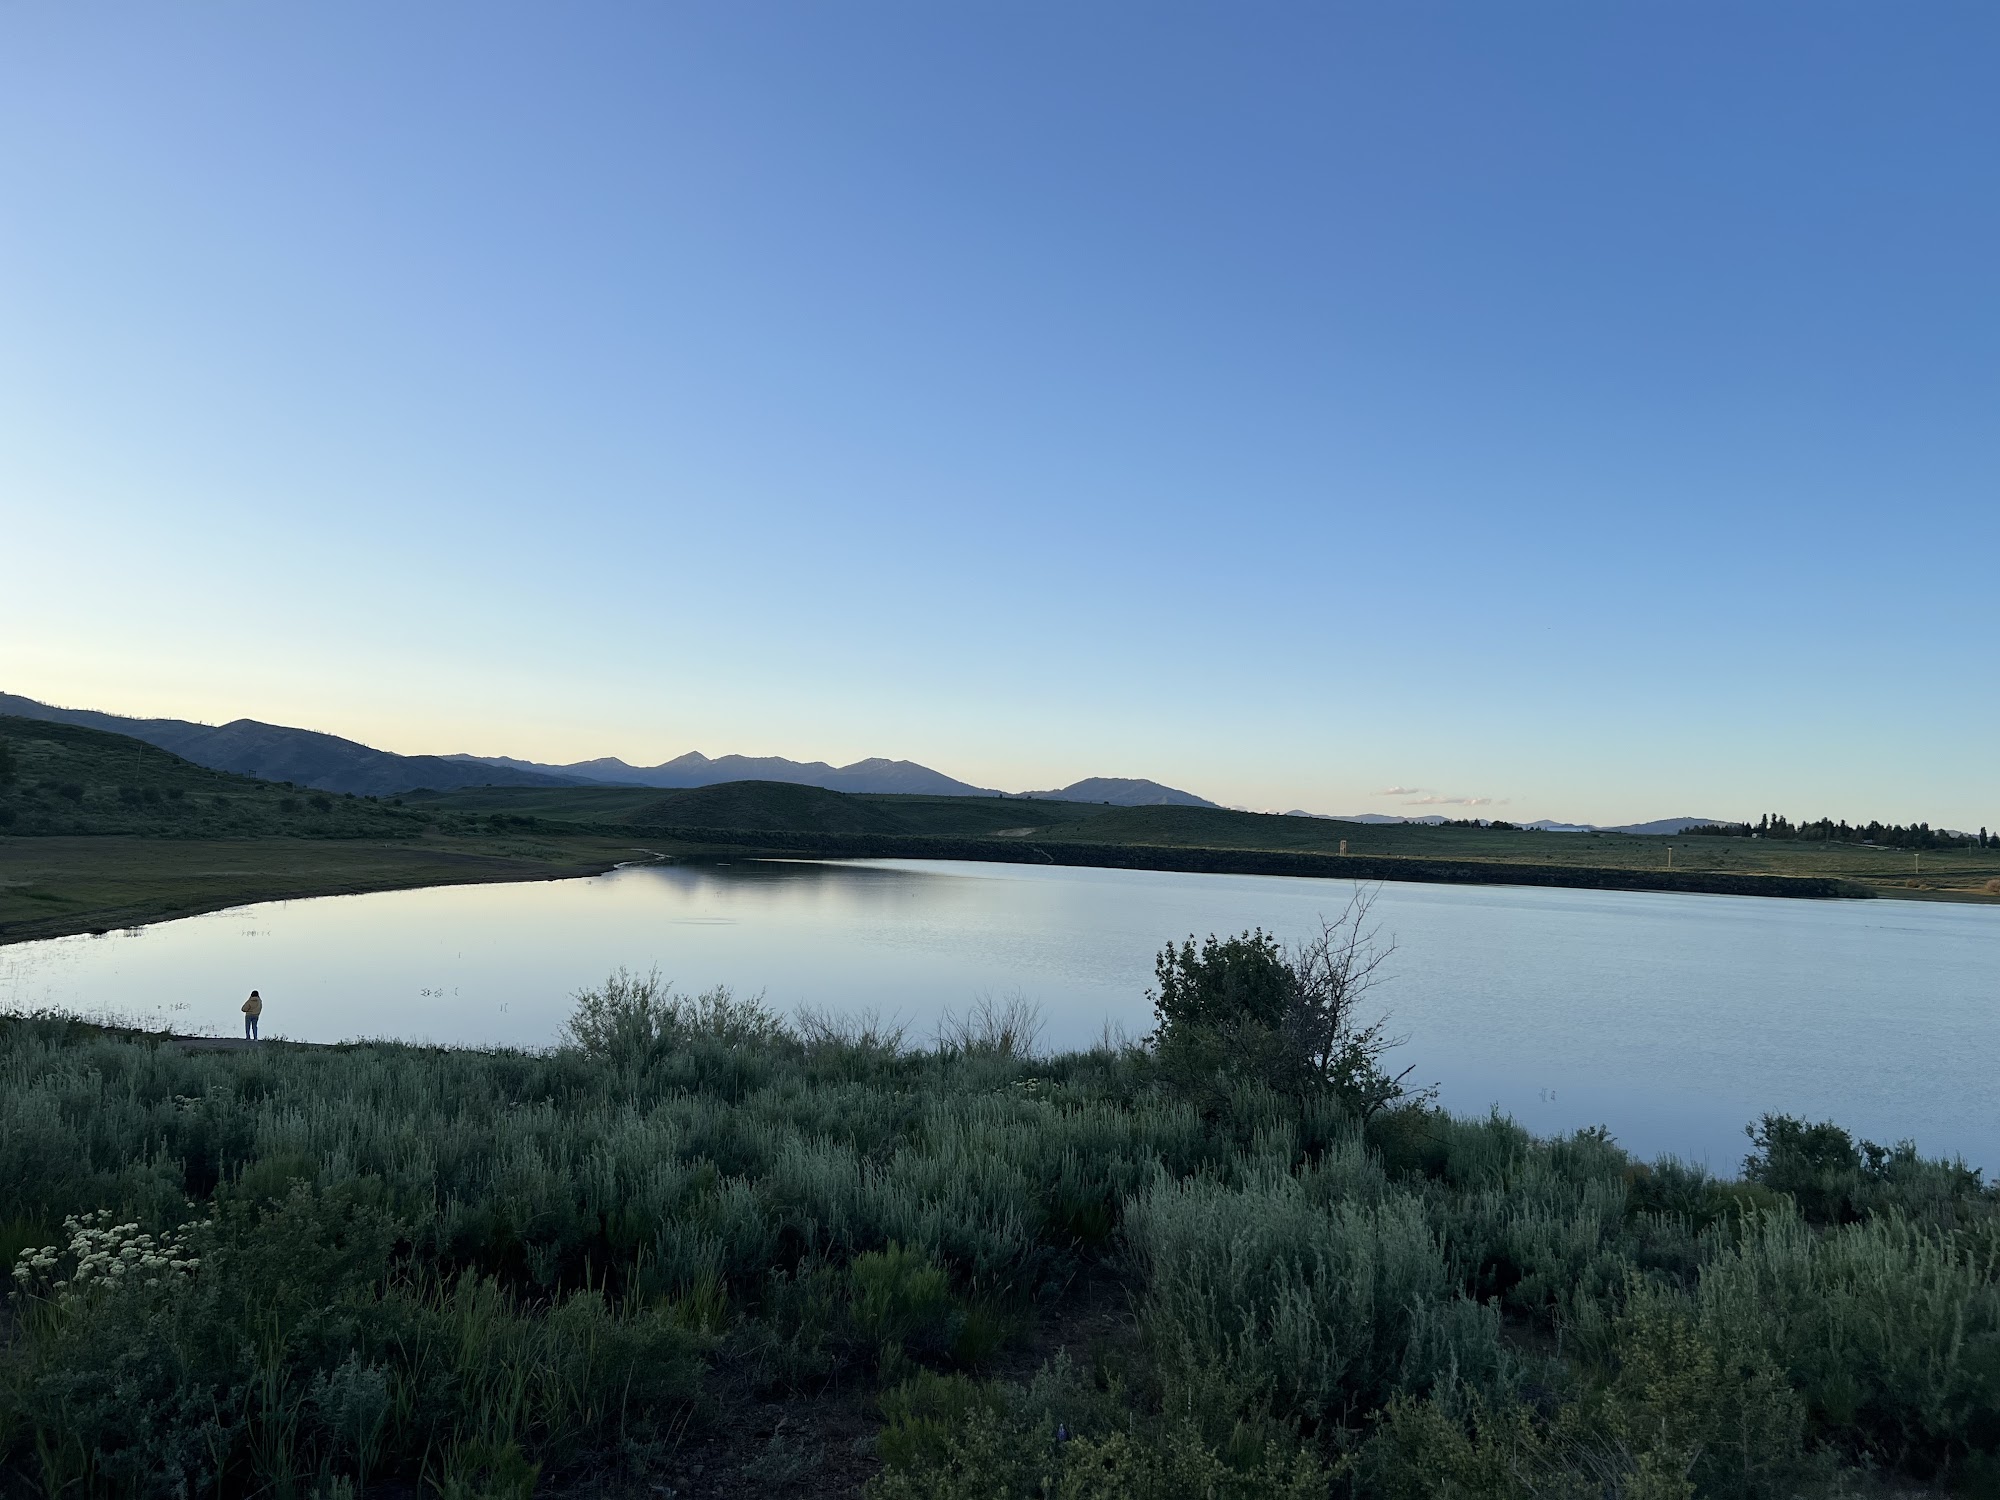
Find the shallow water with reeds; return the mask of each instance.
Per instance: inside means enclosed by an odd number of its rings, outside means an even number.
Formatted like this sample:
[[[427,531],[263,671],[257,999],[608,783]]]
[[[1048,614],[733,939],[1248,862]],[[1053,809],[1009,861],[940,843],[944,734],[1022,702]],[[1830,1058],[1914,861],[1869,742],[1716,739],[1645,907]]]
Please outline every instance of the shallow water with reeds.
[[[265,904],[103,935],[0,948],[0,1008],[53,1006],[229,1035],[242,994],[254,985],[265,995],[264,1035],[320,1042],[372,1036],[462,1044],[549,1045],[578,990],[618,967],[659,970],[689,991],[724,984],[787,1009],[876,1010],[926,1040],[943,1011],[1019,994],[1044,1008],[1047,1046],[1084,1046],[1110,1026],[1137,1037],[1149,1028],[1152,958],[1167,938],[1263,926],[1288,942],[1345,905],[1352,887],[1318,880],[933,862],[746,863],[633,867],[590,880],[447,888]],[[1728,1171],[1743,1154],[1743,1124],[1765,1110],[1836,1119],[1858,1134],[2000,1169],[2000,909],[1893,901],[1823,902],[1527,888],[1388,884],[1377,890],[1373,915],[1396,949],[1376,998],[1409,1040],[1402,1057],[1459,1112],[1497,1105],[1539,1133],[1601,1123],[1641,1155],[1674,1152]]]

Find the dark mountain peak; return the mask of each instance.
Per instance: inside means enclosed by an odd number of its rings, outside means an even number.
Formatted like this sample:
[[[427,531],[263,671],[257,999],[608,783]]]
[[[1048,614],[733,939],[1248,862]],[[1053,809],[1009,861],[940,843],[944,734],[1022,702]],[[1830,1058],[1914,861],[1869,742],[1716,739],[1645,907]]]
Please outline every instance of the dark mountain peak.
[[[733,753],[712,758],[698,751],[690,751],[651,767],[634,766],[614,756],[554,766],[500,757],[466,757],[484,764],[590,781],[680,789],[747,781],[782,783],[848,792],[978,796],[998,796],[991,790],[975,787],[908,760],[871,757],[838,768],[824,761],[800,762],[781,757],[751,756]]]
[[[1678,835],[1690,827],[1707,826],[1727,821],[1709,818],[1689,817],[1675,817],[1619,826],[1614,831],[1642,835]]]
[[[1214,807],[1219,805],[1193,794],[1143,778],[1094,777],[1081,780],[1059,790],[1029,792],[1022,794],[1030,799],[1106,803],[1119,806],[1158,806],[1162,805]]]
[[[600,775],[607,779],[628,779],[640,773],[640,769],[617,757],[602,757],[558,767],[537,767],[533,762],[512,762],[516,765],[553,772],[564,772],[578,776]]]

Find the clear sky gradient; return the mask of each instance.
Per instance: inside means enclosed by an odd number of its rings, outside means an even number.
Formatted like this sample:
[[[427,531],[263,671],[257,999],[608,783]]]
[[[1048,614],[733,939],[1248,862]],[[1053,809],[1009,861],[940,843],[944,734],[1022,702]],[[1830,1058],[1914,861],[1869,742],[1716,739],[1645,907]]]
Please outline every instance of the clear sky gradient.
[[[1990,4],[493,4],[84,3],[0,8],[0,689],[118,712],[301,723],[398,750],[658,760],[691,748],[831,759],[894,755],[1010,790],[1101,774],[1151,776],[1241,806],[1589,819],[1782,812],[2000,826],[2000,12]]]

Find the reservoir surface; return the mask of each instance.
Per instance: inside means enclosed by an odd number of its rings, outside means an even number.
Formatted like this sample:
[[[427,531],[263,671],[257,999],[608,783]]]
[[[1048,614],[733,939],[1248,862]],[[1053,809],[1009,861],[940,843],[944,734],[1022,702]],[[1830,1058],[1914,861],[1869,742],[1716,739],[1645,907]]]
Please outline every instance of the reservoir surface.
[[[751,862],[633,867],[589,880],[444,888],[261,904],[122,932],[0,947],[0,1009],[56,1007],[189,1031],[239,1032],[238,1003],[252,986],[265,996],[264,1036],[319,1041],[365,1038],[539,1047],[554,1043],[576,992],[618,968],[658,971],[688,992],[722,984],[788,1012],[802,1005],[900,1018],[924,1042],[943,1012],[1018,994],[1042,1006],[1049,1047],[1088,1046],[1111,1028],[1136,1039],[1150,1029],[1153,958],[1166,940],[1261,927],[1290,943],[1341,911],[1354,887],[1323,880],[918,861]],[[1765,1111],[1834,1119],[1859,1136],[2000,1167],[2000,908],[1881,900],[1845,902],[1393,882],[1375,888],[1373,919],[1396,949],[1372,998],[1408,1041],[1399,1054],[1460,1113],[1499,1107],[1539,1133],[1601,1124],[1640,1155],[1673,1153],[1733,1172],[1745,1151],[1744,1125]]]

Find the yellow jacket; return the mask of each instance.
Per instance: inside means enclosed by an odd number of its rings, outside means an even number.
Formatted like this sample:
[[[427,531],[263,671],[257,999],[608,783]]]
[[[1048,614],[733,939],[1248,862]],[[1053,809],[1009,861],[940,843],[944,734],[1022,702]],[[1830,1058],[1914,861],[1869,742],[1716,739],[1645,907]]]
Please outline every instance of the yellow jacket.
[[[261,999],[253,994],[241,1007],[242,1013],[249,1016],[259,1016],[263,1007]]]

